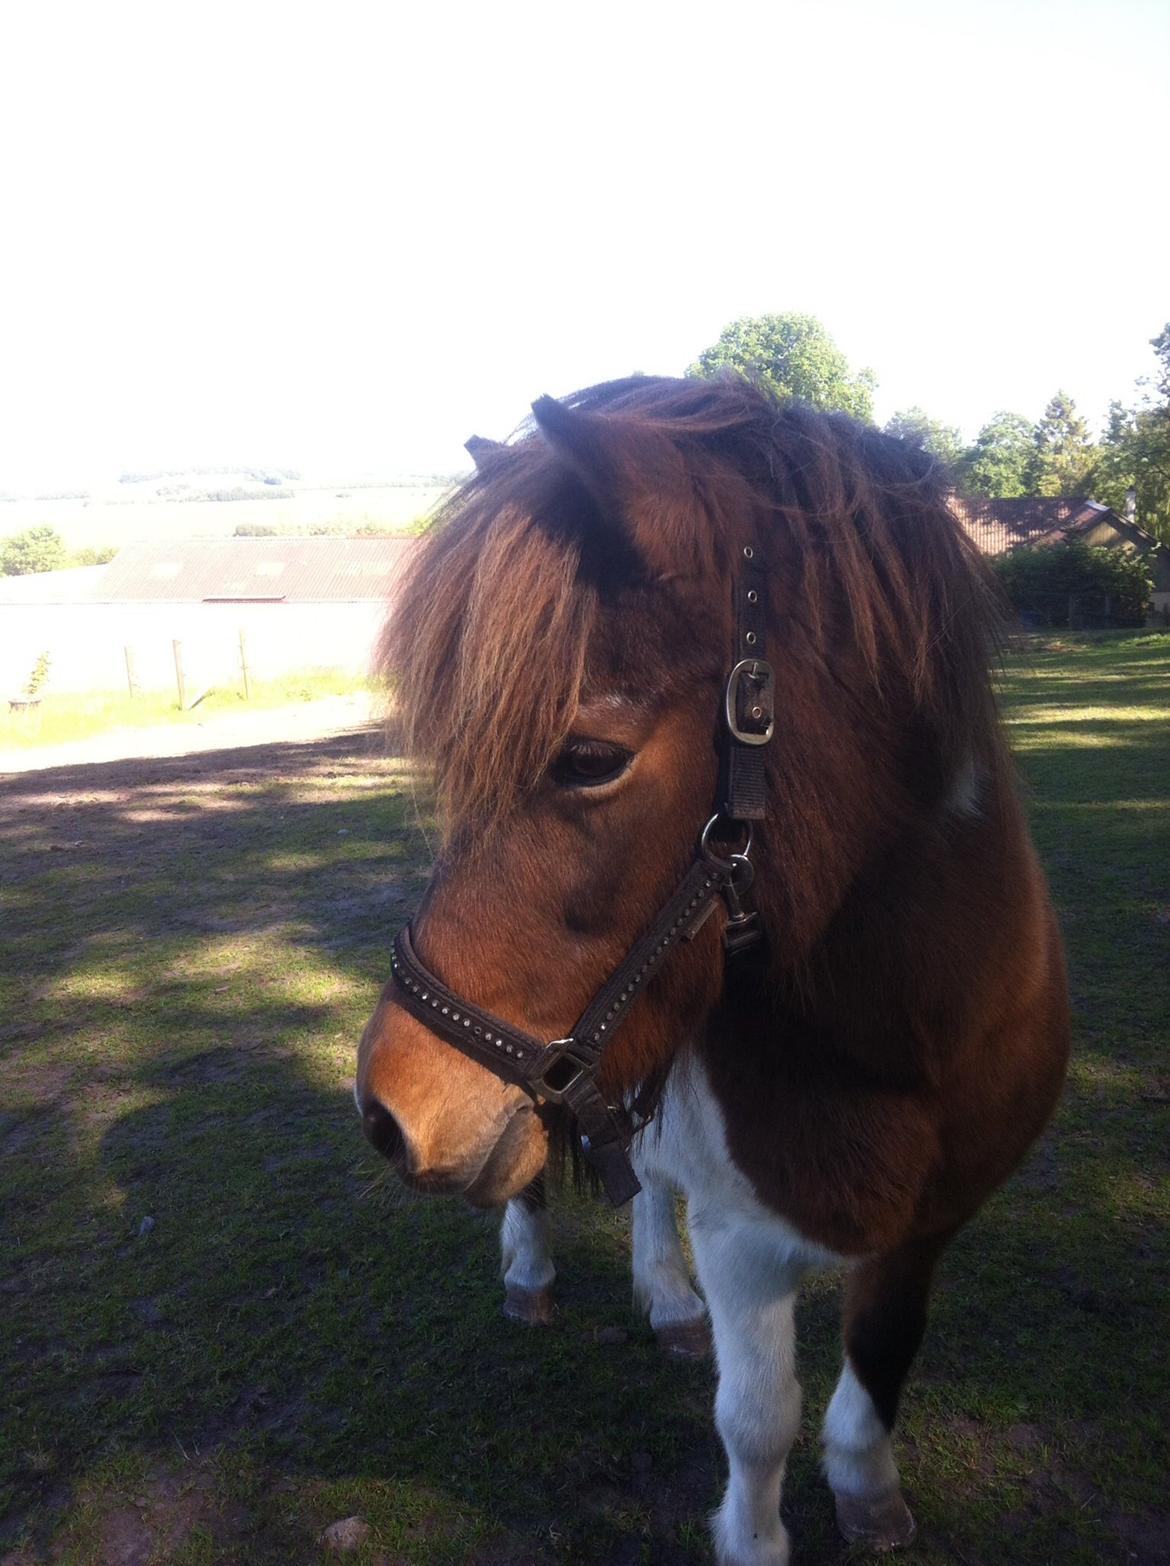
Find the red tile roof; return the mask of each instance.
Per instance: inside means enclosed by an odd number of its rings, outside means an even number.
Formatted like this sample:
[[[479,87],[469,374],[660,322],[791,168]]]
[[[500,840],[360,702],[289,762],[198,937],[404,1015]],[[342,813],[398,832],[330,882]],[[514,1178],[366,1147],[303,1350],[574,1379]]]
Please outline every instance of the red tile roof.
[[[1075,497],[1026,497],[1015,499],[984,499],[951,495],[949,508],[982,553],[998,556],[1014,548],[1059,542],[1071,532],[1092,523],[1107,519],[1120,526],[1122,522],[1108,508],[1087,498]]]

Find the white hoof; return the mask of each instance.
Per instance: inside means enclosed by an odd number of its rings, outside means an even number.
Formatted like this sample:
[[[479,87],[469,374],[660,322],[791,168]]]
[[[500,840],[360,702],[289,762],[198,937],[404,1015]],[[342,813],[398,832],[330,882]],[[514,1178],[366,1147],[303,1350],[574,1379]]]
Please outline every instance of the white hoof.
[[[502,1314],[508,1319],[528,1326],[547,1326],[551,1324],[556,1309],[551,1288],[529,1289],[514,1285],[507,1285]]]
[[[836,1514],[840,1532],[847,1541],[860,1544],[874,1552],[886,1552],[907,1546],[913,1542],[917,1531],[916,1524],[900,1490],[893,1490],[882,1496],[869,1500],[841,1495],[836,1496]]]

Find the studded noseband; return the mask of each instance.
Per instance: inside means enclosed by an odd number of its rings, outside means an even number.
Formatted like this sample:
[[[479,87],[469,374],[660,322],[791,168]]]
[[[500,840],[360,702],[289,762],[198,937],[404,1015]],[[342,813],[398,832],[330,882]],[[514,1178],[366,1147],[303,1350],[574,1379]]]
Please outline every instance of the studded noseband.
[[[505,1080],[520,1086],[536,1101],[565,1106],[575,1116],[583,1153],[615,1206],[625,1203],[641,1189],[627,1154],[631,1138],[643,1123],[625,1105],[608,1103],[596,1082],[605,1050],[639,994],[677,942],[693,939],[721,899],[729,912],[722,939],[729,954],[746,950],[762,939],[756,915],[741,902],[755,874],[750,859],[752,822],[764,818],[766,795],[763,751],[774,730],[774,676],[764,657],[765,584],[763,567],[753,546],[746,545],[735,590],[736,645],[733,666],[725,682],[721,725],[719,783],[715,811],[700,834],[694,859],[677,888],[592,1000],[567,1036],[547,1043],[515,1028],[452,991],[417,958],[409,925],[396,936],[391,963],[396,1001],[435,1034]],[[740,850],[723,855],[710,842],[744,832],[747,838]]]

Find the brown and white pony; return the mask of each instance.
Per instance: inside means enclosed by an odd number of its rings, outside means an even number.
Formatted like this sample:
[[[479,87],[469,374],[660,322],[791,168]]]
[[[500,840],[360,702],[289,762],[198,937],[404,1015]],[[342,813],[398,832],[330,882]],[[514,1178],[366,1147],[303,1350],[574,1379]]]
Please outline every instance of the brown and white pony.
[[[655,1096],[658,1115],[632,1149],[646,1190],[635,1202],[635,1271],[661,1321],[697,1316],[665,1190],[685,1192],[699,1281],[711,1315],[720,1375],[715,1412],[731,1475],[713,1526],[719,1560],[729,1566],[777,1566],[789,1558],[778,1506],[786,1456],[799,1424],[792,1307],[805,1271],[845,1265],[844,1366],[824,1422],[825,1469],[846,1535],[886,1548],[913,1535],[890,1445],[899,1394],[924,1330],[931,1277],[944,1246],[1018,1163],[1051,1114],[1066,1069],[1068,1024],[1061,944],[996,715],[988,669],[996,612],[981,565],[950,516],[928,458],[843,417],[776,402],[743,382],[636,378],[535,405],[536,424],[482,462],[422,544],[384,641],[412,751],[433,764],[445,822],[445,847],[413,929],[417,954],[452,990],[543,1040],[560,1039],[677,885],[715,796],[721,698],[734,636],[733,573],[747,540],[762,546],[768,577],[767,649],[777,673],[775,740],[767,747],[768,817],[756,830],[754,899],[767,940],[762,955],[725,957],[718,917],[665,961],[605,1053],[601,1082],[611,1099]],[[399,1005],[389,985],[362,1039],[356,1092],[368,1132],[412,1188],[495,1206],[518,1198],[547,1163],[549,1117],[526,1093],[444,1043]],[[550,1270],[530,1208],[514,1203],[504,1228],[519,1286],[542,1287]]]

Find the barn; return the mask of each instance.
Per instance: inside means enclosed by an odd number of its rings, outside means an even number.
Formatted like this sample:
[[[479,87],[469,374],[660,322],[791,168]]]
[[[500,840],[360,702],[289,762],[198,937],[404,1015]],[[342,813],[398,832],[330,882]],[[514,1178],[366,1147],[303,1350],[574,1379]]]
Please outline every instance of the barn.
[[[131,678],[140,689],[161,689],[175,685],[176,643],[191,698],[202,689],[240,678],[241,648],[258,680],[309,669],[332,669],[364,675],[369,669],[373,644],[414,539],[407,537],[318,537],[217,538],[128,544],[106,565],[0,579],[0,696],[18,694],[40,655],[49,654],[50,688],[60,691],[125,690]]]

